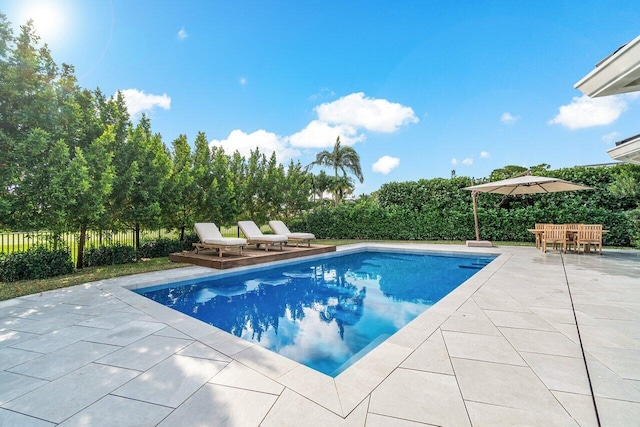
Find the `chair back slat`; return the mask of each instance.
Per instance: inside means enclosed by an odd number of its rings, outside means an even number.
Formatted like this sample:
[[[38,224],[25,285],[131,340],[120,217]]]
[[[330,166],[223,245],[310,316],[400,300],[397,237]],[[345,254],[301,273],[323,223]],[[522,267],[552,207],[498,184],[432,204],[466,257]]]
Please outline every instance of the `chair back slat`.
[[[575,248],[579,251],[580,246],[584,245],[586,251],[587,246],[592,244],[596,246],[602,255],[602,242],[603,228],[601,224],[581,224],[578,229],[577,237],[576,242],[577,247]]]

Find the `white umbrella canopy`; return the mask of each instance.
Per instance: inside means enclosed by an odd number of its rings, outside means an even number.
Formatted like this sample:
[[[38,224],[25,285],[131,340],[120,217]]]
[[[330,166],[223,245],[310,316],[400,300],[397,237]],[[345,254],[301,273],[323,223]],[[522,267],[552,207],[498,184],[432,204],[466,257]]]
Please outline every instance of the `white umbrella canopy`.
[[[557,178],[528,175],[518,177],[467,187],[462,189],[477,192],[494,193],[508,195],[515,195],[544,193],[559,192],[581,190],[590,190],[590,187],[585,186]]]
[[[509,195],[535,194],[583,190],[591,190],[592,188],[557,178],[529,175],[525,175],[498,181],[462,188],[466,190],[472,191],[473,200],[476,241],[480,241],[477,211],[477,202],[476,197],[479,192]]]

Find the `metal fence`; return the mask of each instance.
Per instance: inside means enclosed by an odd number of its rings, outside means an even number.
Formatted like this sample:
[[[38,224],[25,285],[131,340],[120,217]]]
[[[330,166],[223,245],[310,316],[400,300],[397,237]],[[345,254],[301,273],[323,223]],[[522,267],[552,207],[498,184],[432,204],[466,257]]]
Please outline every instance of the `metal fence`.
[[[62,246],[68,248],[74,261],[77,257],[78,244],[80,233],[66,233],[56,237],[53,233],[45,231],[35,231],[33,232],[12,232],[0,233],[0,253],[24,252],[30,248],[39,246],[51,249]],[[108,246],[116,244],[133,246],[135,234],[133,230],[126,230],[106,231],[87,231],[85,245],[85,249],[103,246]],[[159,230],[141,230],[140,235],[140,243],[161,238],[168,238],[175,239],[179,238],[179,232],[172,230],[161,229]]]
[[[50,249],[63,246],[68,248],[75,263],[77,257],[78,244],[80,233],[66,233],[57,237],[53,233],[45,231],[33,231],[31,232],[0,232],[0,253],[23,252],[32,247],[42,246]],[[108,246],[116,244],[133,246],[135,233],[133,230],[104,230],[100,231],[86,231],[85,250],[101,246]],[[181,236],[179,230],[160,229],[156,230],[140,230],[140,244],[162,238],[177,239]],[[222,227],[220,229],[222,235],[226,237],[239,237],[238,226]],[[186,230],[187,233],[193,233],[193,230]]]

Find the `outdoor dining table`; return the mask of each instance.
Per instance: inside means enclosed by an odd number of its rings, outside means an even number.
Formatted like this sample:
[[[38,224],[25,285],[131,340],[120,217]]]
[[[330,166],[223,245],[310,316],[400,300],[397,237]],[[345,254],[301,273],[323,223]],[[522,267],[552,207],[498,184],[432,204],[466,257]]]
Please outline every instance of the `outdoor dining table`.
[[[567,241],[574,241],[578,233],[578,228],[567,229]],[[527,230],[536,236],[536,241],[539,241],[542,237],[544,233],[544,229],[529,229]],[[585,252],[590,252],[590,246],[588,243],[585,247]],[[602,235],[607,234],[610,230],[602,230]]]

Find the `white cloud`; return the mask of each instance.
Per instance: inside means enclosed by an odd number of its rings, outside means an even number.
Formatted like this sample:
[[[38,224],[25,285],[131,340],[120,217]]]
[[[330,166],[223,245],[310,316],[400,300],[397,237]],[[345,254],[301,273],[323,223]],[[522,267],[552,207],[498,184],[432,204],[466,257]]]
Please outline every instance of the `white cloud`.
[[[261,153],[270,156],[272,152],[276,152],[277,161],[283,164],[300,155],[298,151],[287,146],[286,139],[273,133],[263,130],[259,130],[249,134],[246,133],[241,130],[233,130],[225,140],[214,140],[210,141],[210,146],[222,147],[227,154],[232,154],[237,150],[243,157],[249,157],[252,150],[259,149]]]
[[[332,125],[322,121],[314,120],[308,124],[306,128],[290,136],[288,139],[291,145],[296,147],[315,148],[321,148],[332,147],[335,143],[337,137],[339,136],[342,145],[351,145],[365,140],[365,136],[358,133],[356,129],[350,126],[340,124],[336,125]]]
[[[240,77],[238,81],[238,83],[242,86],[246,85],[247,84],[247,80],[246,77]]]
[[[480,158],[489,158],[491,157],[489,152],[485,151],[481,151],[480,156]]]
[[[558,115],[547,123],[552,124],[559,124],[569,129],[578,129],[611,124],[628,108],[624,96],[612,96],[592,99],[585,95],[581,97],[574,97],[571,103],[560,107]]]
[[[183,26],[180,31],[177,34],[177,36],[179,40],[183,40],[187,38],[188,36],[188,34],[184,28]]]
[[[160,95],[146,94],[142,91],[135,89],[126,89],[121,91],[128,111],[131,116],[134,116],[141,112],[151,110],[157,106],[166,110],[170,109],[171,99],[167,94]]]
[[[470,166],[473,165],[473,158],[469,157],[462,160],[462,164],[466,166]]]
[[[370,131],[390,133],[396,131],[401,126],[419,121],[412,109],[397,103],[393,103],[383,99],[366,98],[363,92],[348,95],[330,103],[322,104],[315,108],[318,115],[319,120],[332,124],[348,125],[357,128],[363,128]]]
[[[454,157],[453,159],[452,157],[451,164],[455,166],[458,164],[458,159]]]
[[[331,90],[328,88],[322,88],[318,93],[310,95],[308,99],[311,101],[315,101],[332,98],[335,96],[335,92]]]
[[[518,115],[515,116],[508,112],[506,112],[501,115],[500,121],[505,124],[510,124],[514,123],[520,119],[520,116]]]
[[[386,175],[399,165],[401,159],[397,158],[386,155],[378,159],[378,161],[373,164],[372,168],[374,172],[380,173]]]
[[[615,131],[613,132],[612,132],[603,136],[602,137],[602,141],[606,142],[607,143],[612,143],[619,139],[621,134],[619,132]]]

